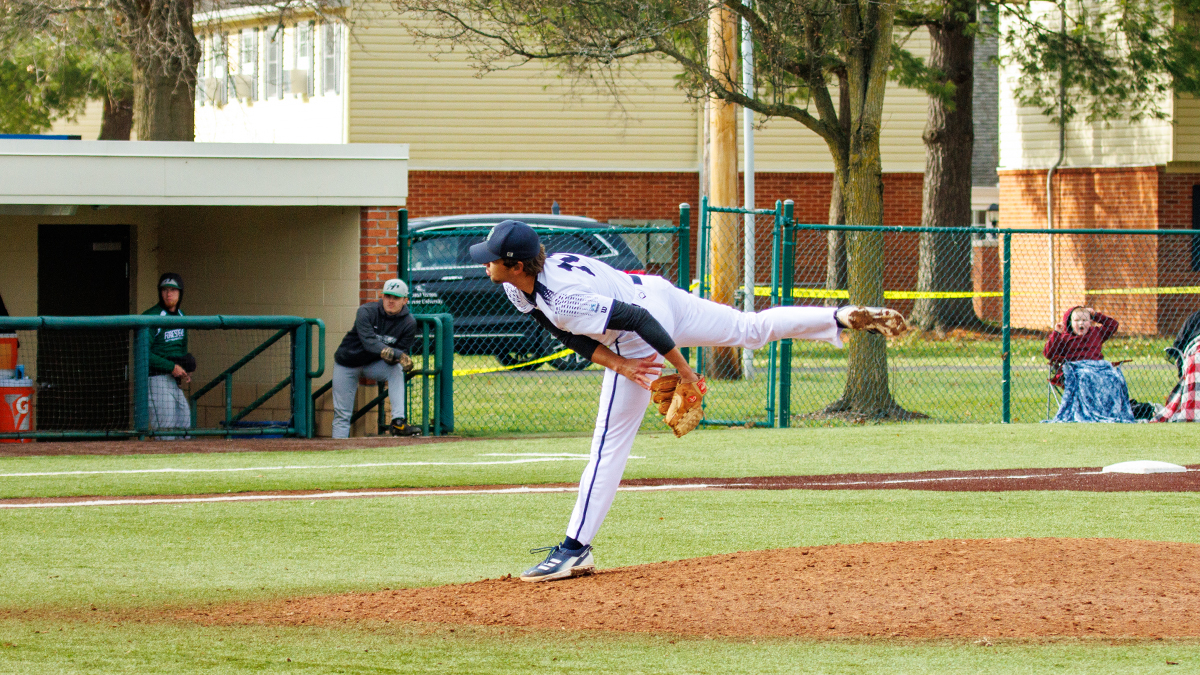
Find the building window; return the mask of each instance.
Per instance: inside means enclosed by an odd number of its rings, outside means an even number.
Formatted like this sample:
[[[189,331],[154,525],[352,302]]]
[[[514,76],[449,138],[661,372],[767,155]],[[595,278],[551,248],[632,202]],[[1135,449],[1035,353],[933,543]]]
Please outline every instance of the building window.
[[[282,99],[284,78],[283,63],[283,26],[278,26],[265,29],[265,99]]]
[[[295,35],[292,68],[289,80],[289,87],[290,93],[308,96],[314,95],[313,63],[314,59],[313,41],[312,37],[313,33],[312,24],[306,22],[298,24],[295,29]]]
[[[237,86],[237,97],[251,101],[259,100],[259,32],[257,28],[241,30],[240,59]]]
[[[211,49],[213,65],[212,74],[208,81],[210,83],[208,92],[210,100],[215,104],[222,106],[228,103],[229,70],[228,65],[228,43],[226,34],[216,34],[212,36]]]
[[[208,43],[207,37],[199,39],[200,55],[197,65],[195,95],[196,107],[204,106],[208,100],[206,92],[206,82],[208,78],[207,64],[209,53],[206,47]]]
[[[325,23],[321,25],[322,61],[322,93],[340,94],[340,71],[341,33],[339,24],[333,23]]]

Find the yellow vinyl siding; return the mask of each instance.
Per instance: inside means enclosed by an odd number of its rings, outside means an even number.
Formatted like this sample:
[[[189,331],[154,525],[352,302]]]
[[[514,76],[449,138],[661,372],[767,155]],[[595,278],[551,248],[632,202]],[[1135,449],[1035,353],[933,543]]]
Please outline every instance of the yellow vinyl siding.
[[[696,171],[700,162],[700,107],[675,87],[676,64],[652,58],[632,68],[622,80],[622,99],[619,106],[608,93],[583,83],[575,87],[549,64],[531,63],[479,76],[462,50],[444,54],[437,45],[417,43],[396,18],[378,10],[357,19],[349,45],[348,136],[350,142],[410,142],[412,169]],[[882,142],[884,171],[924,171],[924,148],[921,138],[927,106],[925,93],[889,85]],[[756,166],[759,171],[832,171],[828,148],[822,139],[792,119],[778,118],[756,132]],[[927,53],[927,39],[920,30],[909,46],[919,53]]]
[[[1174,127],[1172,160],[1176,162],[1200,162],[1200,99],[1189,95],[1183,95],[1174,100]]]
[[[1086,120],[1086,102],[1075,101],[1077,116],[1066,126],[1064,167],[1108,167],[1161,165],[1171,160],[1173,134],[1170,120],[1144,119],[1138,122],[1119,119],[1106,122],[1090,122]],[[1043,169],[1053,166],[1058,156],[1059,148],[1058,126],[1038,108],[1020,105],[1013,94],[1021,74],[1013,65],[1001,65],[1000,77],[1000,166],[1002,170]],[[1042,2],[1042,21],[1056,26],[1059,20],[1054,4]],[[1172,111],[1170,98],[1165,96],[1158,105],[1169,117]],[[1008,52],[1002,40],[1000,53],[1002,60]]]

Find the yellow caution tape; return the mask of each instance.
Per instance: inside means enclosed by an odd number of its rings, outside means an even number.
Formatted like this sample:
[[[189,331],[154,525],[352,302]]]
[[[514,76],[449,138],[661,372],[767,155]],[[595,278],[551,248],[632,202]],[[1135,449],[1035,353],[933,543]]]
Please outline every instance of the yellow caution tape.
[[[570,349],[565,349],[550,355],[527,362],[516,364],[509,366],[501,366],[486,368],[454,370],[452,376],[457,376],[481,374],[513,370],[532,365],[545,363],[560,358],[562,358],[574,352]]]
[[[1120,294],[1141,295],[1174,294],[1196,294],[1200,293],[1200,286],[1190,286],[1186,287],[1153,287],[1122,289],[1109,289],[1087,290],[1083,291],[1087,295],[1116,295]]]

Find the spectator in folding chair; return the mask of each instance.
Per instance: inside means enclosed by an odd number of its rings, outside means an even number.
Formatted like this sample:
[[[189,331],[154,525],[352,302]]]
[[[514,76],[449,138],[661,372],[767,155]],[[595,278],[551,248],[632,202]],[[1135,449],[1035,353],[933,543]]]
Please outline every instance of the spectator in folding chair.
[[[1103,345],[1118,329],[1119,321],[1090,308],[1076,305],[1065,312],[1062,322],[1049,335],[1043,353],[1050,362],[1052,371],[1049,381],[1051,386],[1064,389],[1061,403],[1053,422],[1134,421],[1134,405],[1144,419],[1153,415],[1153,406],[1132,401],[1128,396],[1128,389],[1122,373],[1115,367],[1121,364],[1104,361]],[[1064,373],[1065,364],[1073,365]]]
[[[1179,383],[1169,397],[1166,405],[1150,422],[1195,422],[1200,416],[1196,411],[1200,404],[1200,391],[1197,386],[1200,354],[1200,334],[1197,334],[1182,350],[1180,362],[1181,376]]]
[[[1062,320],[1049,335],[1043,351],[1045,357],[1049,360],[1053,370],[1050,383],[1062,389],[1064,383],[1063,364],[1070,361],[1093,360],[1103,360],[1103,344],[1115,333],[1119,326],[1119,321],[1087,307],[1076,306],[1067,310]]]

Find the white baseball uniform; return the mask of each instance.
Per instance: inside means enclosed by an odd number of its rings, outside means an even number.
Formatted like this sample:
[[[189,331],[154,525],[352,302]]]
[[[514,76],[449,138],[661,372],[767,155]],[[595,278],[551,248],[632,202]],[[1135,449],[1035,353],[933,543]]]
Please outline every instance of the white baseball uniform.
[[[758,349],[773,341],[790,338],[823,341],[841,348],[842,342],[833,307],[777,307],[756,313],[745,313],[728,306],[698,298],[658,276],[628,274],[592,258],[558,252],[547,257],[543,271],[536,277],[533,301],[513,285],[503,284],[509,300],[524,314],[539,309],[556,328],[591,338],[625,358],[639,358],[658,353],[635,332],[606,329],[615,300],[641,307],[658,321],[679,347],[734,347]],[[650,401],[651,392],[611,370],[605,371],[589,462],[583,473],[577,500],[566,534],[586,545],[591,543],[612,504],[635,437]]]

